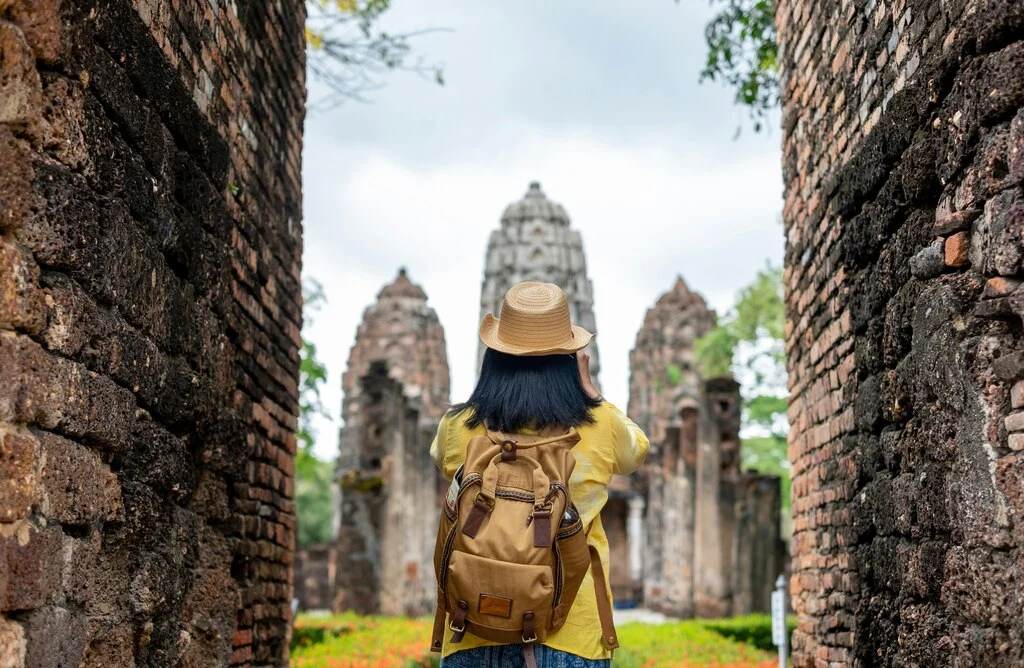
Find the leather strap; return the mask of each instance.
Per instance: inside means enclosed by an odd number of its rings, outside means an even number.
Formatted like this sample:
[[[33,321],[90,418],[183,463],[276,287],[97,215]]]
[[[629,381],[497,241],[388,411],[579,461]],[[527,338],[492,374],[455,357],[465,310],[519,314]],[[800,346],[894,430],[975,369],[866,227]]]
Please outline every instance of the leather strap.
[[[596,593],[596,599],[602,632],[602,643],[607,650],[612,650],[618,648],[619,644],[614,625],[611,601],[608,594],[607,583],[600,555],[594,545],[589,545],[592,572]]]
[[[446,619],[445,602],[444,592],[438,586],[437,599],[431,641],[430,652],[441,652],[443,645],[443,637]]]
[[[534,643],[524,644],[522,651],[525,662],[526,668],[538,668],[534,650]]]
[[[549,507],[535,508],[532,515],[532,520],[534,532],[533,537],[533,546],[539,548],[551,547],[551,508]]]
[[[524,643],[528,645],[537,641],[535,616],[533,612],[529,611],[523,615],[523,627],[521,636]]]
[[[493,508],[493,496],[489,497],[485,496],[483,492],[479,492],[476,497],[473,505],[467,517],[462,529],[462,533],[470,538],[474,538],[479,530],[484,520]]]
[[[450,642],[456,644],[461,642],[466,632],[466,616],[468,608],[468,604],[464,601],[460,600],[457,605],[454,611],[450,622],[449,627],[453,632]]]

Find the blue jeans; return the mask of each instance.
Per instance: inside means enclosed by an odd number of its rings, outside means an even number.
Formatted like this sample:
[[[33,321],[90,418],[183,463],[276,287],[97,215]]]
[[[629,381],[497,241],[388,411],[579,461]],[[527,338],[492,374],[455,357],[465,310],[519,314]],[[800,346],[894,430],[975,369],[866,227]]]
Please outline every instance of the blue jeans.
[[[442,668],[525,668],[525,660],[522,653],[522,645],[517,644],[488,646],[459,651],[443,659],[441,663]],[[557,650],[539,644],[534,646],[538,668],[608,668],[611,664],[611,660],[607,659],[596,660],[586,659],[570,653]]]

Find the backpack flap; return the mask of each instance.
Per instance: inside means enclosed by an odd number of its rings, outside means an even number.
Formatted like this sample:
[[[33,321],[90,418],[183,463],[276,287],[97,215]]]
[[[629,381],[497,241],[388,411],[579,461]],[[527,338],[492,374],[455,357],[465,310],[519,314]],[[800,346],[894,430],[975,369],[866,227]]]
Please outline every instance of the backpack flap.
[[[531,565],[513,563],[476,556],[465,552],[455,551],[450,561],[446,587],[447,607],[453,611],[451,629],[457,634],[465,621],[463,630],[492,641],[506,643],[519,643],[531,641],[527,632],[532,625],[534,639],[543,642],[549,624],[554,583],[550,566],[545,564]]]

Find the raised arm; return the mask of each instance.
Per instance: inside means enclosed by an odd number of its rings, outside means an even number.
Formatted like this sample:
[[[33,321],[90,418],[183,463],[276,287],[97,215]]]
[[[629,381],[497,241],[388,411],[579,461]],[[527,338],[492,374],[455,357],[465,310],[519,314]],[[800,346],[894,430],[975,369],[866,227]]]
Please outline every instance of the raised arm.
[[[615,453],[615,468],[613,473],[621,475],[629,474],[638,469],[643,462],[649,449],[649,440],[644,431],[614,405],[609,402],[605,401],[611,420],[612,435]]]

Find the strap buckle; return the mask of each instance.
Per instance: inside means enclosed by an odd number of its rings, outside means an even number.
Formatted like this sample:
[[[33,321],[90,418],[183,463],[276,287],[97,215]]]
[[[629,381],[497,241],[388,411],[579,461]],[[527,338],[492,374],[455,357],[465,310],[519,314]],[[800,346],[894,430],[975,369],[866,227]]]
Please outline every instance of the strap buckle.
[[[466,616],[468,609],[468,604],[463,600],[458,600],[456,608],[451,617],[449,628],[461,639],[460,634],[465,633],[466,627]]]
[[[534,613],[531,611],[527,611],[523,616],[523,630],[521,636],[523,644],[530,644],[536,642],[538,639],[536,633],[534,618]]]

